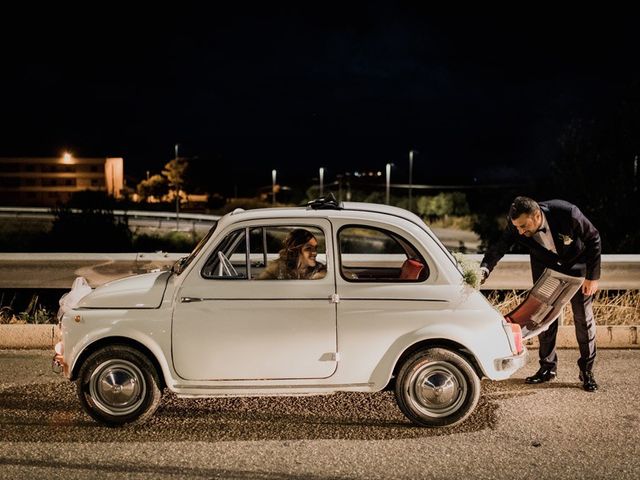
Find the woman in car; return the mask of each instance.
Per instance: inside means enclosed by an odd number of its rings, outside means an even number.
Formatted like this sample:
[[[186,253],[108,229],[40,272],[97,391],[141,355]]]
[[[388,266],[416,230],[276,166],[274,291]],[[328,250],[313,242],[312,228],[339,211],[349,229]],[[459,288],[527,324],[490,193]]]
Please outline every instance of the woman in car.
[[[259,279],[318,279],[323,278],[326,274],[326,266],[316,260],[318,243],[313,234],[307,230],[298,228],[291,231],[287,236],[283,243],[283,247],[279,253],[279,258],[270,262],[264,272],[260,275]]]

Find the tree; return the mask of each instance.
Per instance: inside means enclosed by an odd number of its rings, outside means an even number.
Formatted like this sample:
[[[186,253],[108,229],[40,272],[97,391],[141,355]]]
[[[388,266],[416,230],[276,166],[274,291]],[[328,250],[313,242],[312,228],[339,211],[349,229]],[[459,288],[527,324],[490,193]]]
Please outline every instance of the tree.
[[[164,176],[157,174],[147,179],[141,181],[136,188],[137,193],[141,198],[146,200],[152,196],[159,200],[168,193],[168,181]]]
[[[185,184],[187,171],[189,166],[189,163],[187,159],[183,157],[179,157],[171,160],[164,167],[162,173],[167,179],[170,185],[176,190],[176,195],[183,188]]]
[[[637,207],[640,202],[636,164],[640,151],[640,98],[636,89],[632,89],[611,110],[602,112],[590,119],[575,119],[567,125],[559,140],[560,152],[552,167],[555,190],[562,193],[562,197],[576,204],[581,209],[600,231],[604,253],[637,253],[640,249],[640,232],[636,227],[640,221],[640,211]]]

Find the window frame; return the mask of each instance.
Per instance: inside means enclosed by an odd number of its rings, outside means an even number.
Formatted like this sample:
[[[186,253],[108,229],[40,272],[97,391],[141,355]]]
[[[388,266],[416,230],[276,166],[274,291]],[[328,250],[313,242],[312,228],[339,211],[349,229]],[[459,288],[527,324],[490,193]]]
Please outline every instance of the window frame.
[[[267,257],[266,230],[270,228],[303,228],[314,229],[322,233],[324,237],[325,250],[324,252],[328,277],[330,259],[327,239],[330,238],[325,229],[316,223],[310,224],[295,222],[283,223],[251,224],[240,226],[232,229],[222,237],[221,241],[215,245],[207,257],[202,266],[199,273],[201,278],[205,280],[237,280],[260,281],[262,282],[269,279],[251,278],[251,251],[250,234],[251,230],[258,229],[262,229],[261,242],[262,253],[264,257],[265,269],[267,265]],[[246,277],[205,276],[204,272],[210,258],[218,253],[219,248],[228,237],[243,230],[245,245],[245,255]],[[288,279],[284,280],[275,280],[279,282],[286,281],[304,281],[310,279]],[[239,242],[232,247],[235,248],[238,246]]]
[[[247,229],[251,227],[241,227],[232,230],[225,234],[221,240],[213,249],[205,261],[200,270],[200,277],[206,280],[245,280],[249,279],[250,270],[247,271],[247,277],[219,276],[209,276],[204,273],[205,268],[207,268],[209,261],[212,257],[217,256],[221,246],[232,236],[236,235],[240,232],[243,232],[245,244],[245,250],[247,247]],[[232,250],[238,247],[238,246],[242,241],[242,236],[239,238],[233,240],[230,245]],[[245,252],[245,266],[248,256]]]
[[[337,268],[342,279],[349,283],[390,283],[411,284],[424,283],[430,279],[432,272],[430,266],[419,249],[415,247],[416,238],[403,231],[402,235],[389,229],[381,227],[365,224],[348,223],[341,226],[336,233]],[[419,256],[418,260],[424,265],[423,269],[427,272],[425,277],[421,279],[419,278],[414,280],[408,279],[361,279],[347,278],[343,273],[342,253],[340,236],[343,230],[350,228],[360,228],[378,231],[392,238],[404,251],[404,247],[394,236],[401,237],[403,241],[409,245]],[[408,235],[413,241],[406,240]],[[407,256],[407,260],[412,257]]]

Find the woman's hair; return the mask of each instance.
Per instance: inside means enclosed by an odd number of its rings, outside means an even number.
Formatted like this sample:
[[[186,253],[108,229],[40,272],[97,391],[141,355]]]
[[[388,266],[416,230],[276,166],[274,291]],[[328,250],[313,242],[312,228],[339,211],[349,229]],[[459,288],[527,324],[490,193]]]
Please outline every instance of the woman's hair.
[[[279,254],[281,259],[285,261],[286,266],[289,271],[298,271],[301,266],[301,251],[303,246],[312,239],[316,237],[306,229],[298,228],[291,231],[283,242],[283,247]]]

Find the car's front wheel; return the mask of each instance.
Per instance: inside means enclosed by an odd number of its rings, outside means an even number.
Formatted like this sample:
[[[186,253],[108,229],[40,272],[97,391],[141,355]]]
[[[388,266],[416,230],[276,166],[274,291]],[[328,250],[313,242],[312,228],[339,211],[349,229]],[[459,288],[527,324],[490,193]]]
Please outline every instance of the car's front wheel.
[[[404,414],[416,425],[430,427],[453,426],[463,421],[474,411],[480,396],[480,381],[473,368],[465,358],[450,350],[442,348],[430,348],[418,352],[409,357],[402,366],[396,379],[395,392],[397,403]]]
[[[77,383],[78,394],[84,410],[94,419],[101,423],[112,426],[143,422],[152,415],[160,404],[161,396],[160,384],[156,370],[147,357],[136,349],[122,345],[116,345],[103,348],[93,353],[86,359],[79,372]]]

